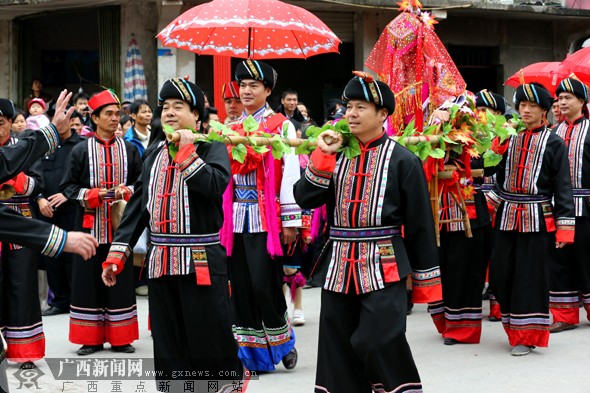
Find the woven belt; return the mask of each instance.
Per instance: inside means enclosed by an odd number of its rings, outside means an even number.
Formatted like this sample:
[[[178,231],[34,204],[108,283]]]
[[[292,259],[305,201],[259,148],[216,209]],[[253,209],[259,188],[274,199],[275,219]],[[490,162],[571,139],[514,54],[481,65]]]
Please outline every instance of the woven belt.
[[[237,189],[242,190],[256,190],[256,185],[249,185],[237,184],[233,187],[237,190]]]
[[[234,201],[242,203],[258,203],[258,196],[257,189],[255,185],[249,186],[251,185],[236,185],[234,189]]]
[[[188,235],[182,234],[175,234],[153,233],[150,236],[150,240],[153,245],[160,246],[164,246],[181,247],[199,245],[203,246],[219,244],[220,242],[220,238],[218,233],[210,234],[201,234],[197,235],[193,234]]]
[[[492,191],[495,187],[495,184],[488,183],[484,183],[480,185],[474,185],[474,189],[483,191],[484,192]]]
[[[384,226],[382,227],[364,227],[360,228],[338,227],[332,227],[330,230],[330,239],[337,241],[345,241],[349,242],[358,241],[374,241],[390,239],[392,236],[401,236],[401,230],[400,226]]]
[[[30,204],[30,197],[20,196],[13,196],[12,198],[0,201],[2,204],[19,205]]]
[[[590,189],[578,189],[574,188],[573,191],[574,198],[575,197],[585,197],[590,196]]]
[[[503,201],[515,203],[525,203],[523,204],[531,203],[531,204],[535,203],[550,202],[551,198],[543,195],[525,194],[518,194],[510,193],[500,190],[499,192],[499,196]]]

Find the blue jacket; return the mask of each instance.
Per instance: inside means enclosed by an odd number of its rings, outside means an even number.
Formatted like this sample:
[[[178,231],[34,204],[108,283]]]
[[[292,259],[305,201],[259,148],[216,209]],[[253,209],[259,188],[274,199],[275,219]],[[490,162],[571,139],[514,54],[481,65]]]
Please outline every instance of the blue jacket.
[[[140,156],[143,156],[145,149],[141,141],[136,135],[136,132],[133,126],[128,129],[123,138],[124,140],[128,141],[137,147],[137,148],[139,152]]]

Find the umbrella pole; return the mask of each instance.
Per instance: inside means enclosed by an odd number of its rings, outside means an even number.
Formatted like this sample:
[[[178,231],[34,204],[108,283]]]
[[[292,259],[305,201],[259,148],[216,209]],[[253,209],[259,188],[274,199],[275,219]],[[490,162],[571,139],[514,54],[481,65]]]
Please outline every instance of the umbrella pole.
[[[250,26],[248,29],[248,59],[251,59],[251,45],[252,33],[252,29]]]

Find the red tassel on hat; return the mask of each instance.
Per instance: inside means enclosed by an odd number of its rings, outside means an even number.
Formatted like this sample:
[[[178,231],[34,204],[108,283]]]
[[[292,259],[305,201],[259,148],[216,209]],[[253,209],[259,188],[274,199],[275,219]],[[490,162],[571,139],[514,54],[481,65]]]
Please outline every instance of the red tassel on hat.
[[[372,83],[374,81],[373,77],[369,74],[365,72],[361,71],[353,71],[353,75],[357,76],[362,79],[366,82],[368,83]]]

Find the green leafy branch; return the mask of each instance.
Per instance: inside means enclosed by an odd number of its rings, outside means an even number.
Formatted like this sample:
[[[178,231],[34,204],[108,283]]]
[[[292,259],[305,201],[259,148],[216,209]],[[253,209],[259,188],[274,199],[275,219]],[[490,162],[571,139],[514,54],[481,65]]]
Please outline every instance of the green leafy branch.
[[[335,125],[329,123],[321,127],[315,126],[311,126],[306,129],[307,142],[305,142],[296,149],[296,154],[310,154],[315,148],[318,136],[325,131],[330,130],[341,134],[343,140],[343,144],[336,152],[343,152],[346,158],[351,159],[361,154],[361,150],[359,141],[349,128],[348,123],[345,119],[341,119]]]

